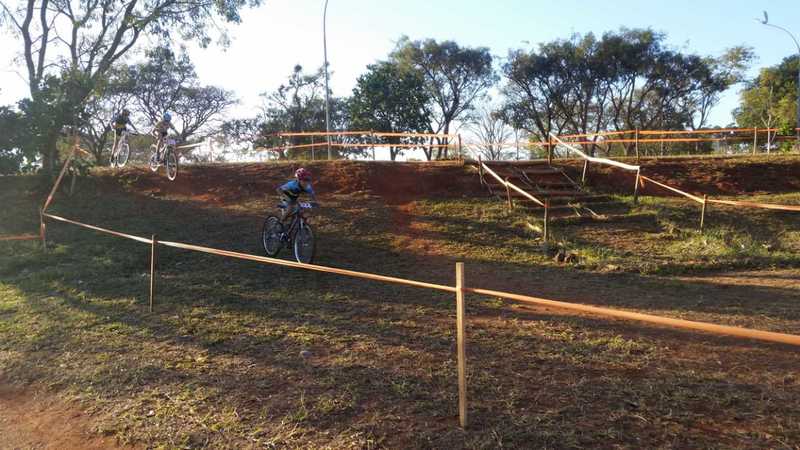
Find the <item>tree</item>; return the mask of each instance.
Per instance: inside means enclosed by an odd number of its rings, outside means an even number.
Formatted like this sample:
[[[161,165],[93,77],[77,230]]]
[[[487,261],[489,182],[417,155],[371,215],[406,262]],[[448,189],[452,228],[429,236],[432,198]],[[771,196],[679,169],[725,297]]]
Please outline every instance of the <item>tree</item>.
[[[92,153],[96,164],[105,164],[110,153],[110,147],[113,141],[112,121],[115,115],[120,113],[125,108],[131,109],[131,105],[133,97],[133,84],[126,66],[121,69],[112,69],[109,76],[95,90],[95,94],[88,98],[82,112],[79,116],[79,128],[81,132],[81,138],[84,148]]]
[[[500,160],[504,159],[504,149],[508,147],[507,141],[511,138],[513,131],[508,125],[502,113],[494,109],[487,105],[478,108],[478,113],[469,126],[470,130],[474,133],[478,140],[477,149],[486,160]]]
[[[787,134],[791,132],[796,122],[796,104],[797,100],[796,87],[796,77],[799,60],[794,56],[784,59],[780,65],[761,69],[758,77],[747,84],[745,89],[741,93],[740,105],[734,112],[734,116],[738,125],[743,127],[778,128],[782,132]],[[775,135],[768,131],[767,150],[769,151],[773,144]]]
[[[498,79],[492,67],[492,57],[487,47],[472,48],[459,46],[456,42],[450,41],[437,42],[433,38],[422,41],[413,41],[404,36],[390,56],[390,60],[399,64],[402,69],[419,73],[422,78],[429,97],[432,123],[429,132],[449,134],[454,121],[464,117],[472,108],[475,101],[483,96],[486,92]],[[439,147],[437,158],[442,157],[442,148],[447,158],[447,147]],[[446,138],[438,142],[444,145],[448,143]]]
[[[569,40],[558,40],[540,45],[538,50],[510,52],[508,60],[502,69],[507,81],[503,89],[507,99],[505,110],[513,125],[546,138],[549,132],[564,133],[593,134],[610,129],[627,130],[638,128],[685,129],[705,126],[711,108],[718,103],[720,94],[742,79],[744,70],[752,59],[752,51],[742,47],[730,49],[718,58],[687,54],[665,47],[665,34],[646,29],[623,29],[618,32],[607,32],[598,40],[593,34],[573,35]]]
[[[367,67],[368,71],[358,78],[349,106],[349,114],[352,125],[355,129],[402,133],[425,133],[430,125],[430,114],[427,108],[430,100],[422,78],[418,72],[401,70],[396,62],[381,62]],[[403,146],[389,146],[390,157],[393,162],[402,152],[405,146],[425,143],[423,138],[395,137],[376,137],[373,142],[389,144],[398,144]],[[432,155],[429,147],[423,145],[428,161]]]
[[[222,123],[221,116],[230,107],[237,103],[232,92],[213,86],[201,86],[193,64],[185,53],[177,55],[169,48],[163,46],[147,51],[147,61],[129,67],[122,78],[131,80],[124,85],[131,87],[130,93],[136,104],[139,112],[150,121],[145,126],[158,122],[166,112],[174,113],[178,142],[184,142],[193,137],[204,138],[216,132]]]
[[[323,72],[321,68],[310,74],[304,72],[302,66],[295,65],[286,83],[279,86],[275,91],[260,94],[264,100],[261,117],[260,141],[267,147],[278,147],[287,144],[291,146],[311,143],[312,137],[293,136],[285,139],[274,134],[281,132],[295,132],[321,130],[325,130],[325,102]],[[347,129],[349,121],[347,110],[348,99],[330,98],[330,116],[332,129]],[[299,156],[307,153],[307,149],[298,152],[292,151],[292,156]],[[285,158],[289,156],[282,150],[278,150],[279,158]],[[337,154],[344,153],[339,145],[332,150]],[[324,139],[317,138],[316,143]],[[346,139],[340,140],[345,143]]]
[[[206,47],[212,40],[209,30],[219,30],[219,19],[231,23],[240,23],[239,11],[244,7],[257,5],[261,0],[238,0],[226,1],[204,0],[153,0],[145,2],[138,0],[90,0],[84,1],[62,0],[20,0],[16,5],[7,0],[0,0],[1,20],[20,39],[31,98],[25,106],[33,127],[31,143],[43,156],[43,168],[49,172],[55,165],[57,136],[63,126],[75,122],[87,99],[113,66],[137,44],[143,35],[152,35],[166,42],[178,37],[184,40],[194,40]]]
[[[25,160],[25,156],[22,149],[22,131],[24,126],[21,114],[9,107],[4,106],[0,108],[0,130],[4,130],[0,135],[0,175],[7,175],[17,173],[21,171]]]

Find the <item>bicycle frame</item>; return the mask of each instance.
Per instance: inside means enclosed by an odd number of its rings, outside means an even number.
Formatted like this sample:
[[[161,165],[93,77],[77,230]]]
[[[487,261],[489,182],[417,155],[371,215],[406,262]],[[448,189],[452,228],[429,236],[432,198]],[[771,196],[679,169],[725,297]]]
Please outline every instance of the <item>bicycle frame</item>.
[[[312,209],[312,207],[304,207],[299,203],[296,211],[292,213],[292,220],[286,233],[288,237],[290,242],[293,242],[295,237],[301,226],[304,223],[309,219],[304,215],[304,210]]]

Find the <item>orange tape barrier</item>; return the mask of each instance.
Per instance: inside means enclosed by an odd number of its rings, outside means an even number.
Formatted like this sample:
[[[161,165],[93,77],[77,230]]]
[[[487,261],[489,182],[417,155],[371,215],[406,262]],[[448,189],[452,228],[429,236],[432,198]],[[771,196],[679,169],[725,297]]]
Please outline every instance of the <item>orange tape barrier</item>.
[[[523,295],[479,288],[461,287],[462,291],[542,306],[552,307],[610,317],[626,319],[684,329],[688,329],[722,335],[800,346],[800,336],[788,334],[684,320],[608,308],[545,299]],[[251,261],[334,274],[358,278],[450,292],[458,292],[458,287],[430,283],[311,264],[306,264],[195,245],[176,242],[156,240],[156,243],[164,246]],[[153,240],[94,226],[45,213],[46,217],[56,220],[143,243],[152,244]]]
[[[26,235],[4,236],[0,236],[0,241],[16,241],[33,240],[40,239],[40,236],[29,234],[24,234]]]

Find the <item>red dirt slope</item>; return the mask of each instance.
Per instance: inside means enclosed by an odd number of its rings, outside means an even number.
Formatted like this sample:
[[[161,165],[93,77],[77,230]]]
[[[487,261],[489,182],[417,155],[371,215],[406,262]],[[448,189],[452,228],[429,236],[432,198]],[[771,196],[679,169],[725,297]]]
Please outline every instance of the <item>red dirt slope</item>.
[[[473,170],[459,163],[410,163],[337,161],[331,162],[228,164],[182,166],[175,182],[168,181],[161,170],[157,176],[144,167],[125,168],[119,175],[121,181],[137,190],[156,190],[184,195],[215,203],[224,203],[251,198],[260,198],[274,193],[276,188],[293,177],[294,170],[302,165],[314,173],[314,187],[317,192],[324,194],[336,193],[341,194],[366,193],[381,196],[393,203],[403,203],[427,196],[436,197],[454,197],[466,195],[486,195],[485,190],[481,187]],[[110,173],[104,170],[100,174]]]
[[[404,203],[427,197],[433,198],[471,196],[484,196],[488,194],[479,184],[474,163],[461,164],[454,162],[420,163],[352,161],[317,162],[297,162],[195,165],[182,166],[176,182],[168,182],[162,171],[157,175],[142,167],[129,167],[117,174],[119,180],[137,190],[148,191],[172,192],[212,203],[225,203],[272,195],[277,186],[291,178],[294,170],[302,165],[310,169],[315,175],[315,188],[319,193],[354,194],[363,193],[381,196],[391,203]],[[689,192],[731,196],[764,193],[780,193],[800,191],[800,157],[759,157],[755,158],[693,158],[651,159],[642,161],[642,174]],[[602,192],[628,194],[633,191],[634,173],[615,168],[592,164],[589,173],[589,185]],[[574,179],[579,180],[582,162],[571,160],[556,160],[554,164],[566,168]],[[648,184],[643,193],[647,195],[668,196],[672,193]],[[112,174],[106,168],[96,172],[101,175]],[[532,163],[513,163],[521,166]]]

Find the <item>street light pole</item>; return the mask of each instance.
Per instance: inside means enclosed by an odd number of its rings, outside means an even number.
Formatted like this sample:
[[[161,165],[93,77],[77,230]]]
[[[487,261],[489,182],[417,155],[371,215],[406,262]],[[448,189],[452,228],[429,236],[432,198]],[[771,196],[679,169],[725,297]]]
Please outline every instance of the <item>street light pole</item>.
[[[328,158],[330,161],[331,157],[330,128],[330,124],[329,105],[330,101],[329,96],[329,81],[328,66],[327,51],[326,28],[326,20],[328,0],[325,0],[323,19],[323,35],[324,57],[325,85],[325,96],[326,100],[325,105],[326,135]]]
[[[763,19],[757,19],[761,24],[781,30],[788,34],[792,38],[797,48],[798,54],[798,66],[797,93],[796,130],[795,128],[796,136],[796,140],[799,151],[800,149],[800,43],[790,31],[782,27],[769,23],[769,18],[767,12],[763,10]]]

